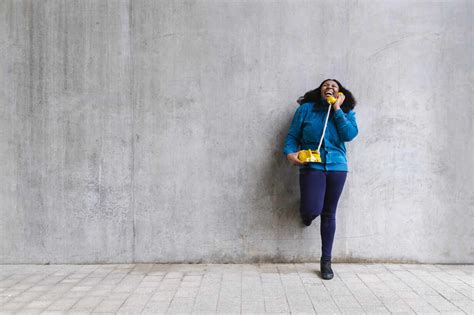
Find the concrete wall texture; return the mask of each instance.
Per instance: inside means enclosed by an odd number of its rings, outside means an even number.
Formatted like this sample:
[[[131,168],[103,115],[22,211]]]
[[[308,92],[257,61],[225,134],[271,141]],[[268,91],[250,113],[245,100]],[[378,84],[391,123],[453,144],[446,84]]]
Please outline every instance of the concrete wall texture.
[[[289,165],[282,153],[284,139],[297,106],[296,99],[326,78],[336,78],[356,95],[359,135],[347,145],[350,170],[337,212],[337,226],[333,252],[334,261],[373,261],[447,263],[473,263],[473,226],[472,29],[473,1],[215,1],[30,1],[4,0],[0,2],[1,91],[0,156],[0,263],[237,262],[287,262],[318,261],[321,253],[318,217],[310,228],[301,228],[299,216],[299,187],[297,167]]]

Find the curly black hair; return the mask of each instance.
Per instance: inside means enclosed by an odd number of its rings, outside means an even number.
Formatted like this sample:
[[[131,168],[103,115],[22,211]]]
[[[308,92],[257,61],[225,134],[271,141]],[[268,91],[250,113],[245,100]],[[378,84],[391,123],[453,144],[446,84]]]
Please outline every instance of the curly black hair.
[[[311,102],[315,103],[315,109],[320,109],[325,108],[327,109],[328,104],[326,100],[321,96],[321,88],[323,84],[327,81],[333,81],[337,83],[339,87],[339,91],[343,93],[345,97],[343,104],[342,103],[341,108],[346,114],[350,110],[354,109],[356,105],[356,101],[354,97],[350,91],[343,86],[340,82],[335,79],[326,79],[322,81],[319,87],[313,90],[307,92],[302,96],[298,98],[297,102],[301,105],[308,102]]]

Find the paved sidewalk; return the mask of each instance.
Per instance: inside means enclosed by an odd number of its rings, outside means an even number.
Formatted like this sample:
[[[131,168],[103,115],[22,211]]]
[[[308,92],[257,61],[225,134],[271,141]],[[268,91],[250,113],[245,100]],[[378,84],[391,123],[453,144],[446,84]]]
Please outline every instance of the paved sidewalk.
[[[301,264],[121,264],[83,265],[0,265],[0,313],[5,314],[150,314],[191,314],[249,313],[324,314],[473,314],[473,265],[375,264],[332,264],[335,275],[332,280],[321,280],[319,272],[319,263]]]

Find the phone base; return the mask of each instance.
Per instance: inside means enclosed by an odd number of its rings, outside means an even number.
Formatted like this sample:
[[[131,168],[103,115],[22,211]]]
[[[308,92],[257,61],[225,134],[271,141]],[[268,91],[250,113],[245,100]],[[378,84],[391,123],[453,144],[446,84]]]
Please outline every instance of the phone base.
[[[321,163],[321,159],[320,152],[317,150],[300,150],[298,154],[298,159],[303,162],[317,162]]]

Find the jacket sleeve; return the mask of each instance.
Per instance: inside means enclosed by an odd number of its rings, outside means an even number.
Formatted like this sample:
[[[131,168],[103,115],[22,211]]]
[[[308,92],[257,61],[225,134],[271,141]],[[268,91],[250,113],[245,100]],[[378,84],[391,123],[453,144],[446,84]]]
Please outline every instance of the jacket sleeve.
[[[284,142],[284,148],[283,152],[286,157],[290,153],[294,153],[300,150],[299,149],[301,134],[301,130],[303,119],[302,106],[299,106],[296,110],[293,118],[287,135]]]
[[[355,112],[351,109],[348,113],[344,113],[342,109],[335,110],[335,117],[337,129],[342,141],[346,142],[350,141],[356,137],[358,133],[358,129],[355,116]]]

